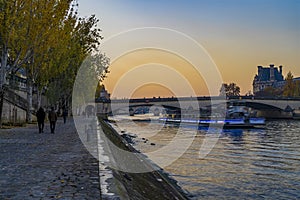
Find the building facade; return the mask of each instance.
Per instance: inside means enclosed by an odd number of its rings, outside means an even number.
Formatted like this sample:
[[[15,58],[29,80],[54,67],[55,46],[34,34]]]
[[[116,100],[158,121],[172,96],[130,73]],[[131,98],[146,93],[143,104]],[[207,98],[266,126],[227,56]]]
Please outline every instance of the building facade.
[[[260,66],[256,67],[258,68],[258,74],[255,75],[253,82],[253,91],[254,95],[257,94],[257,93],[265,90],[265,88],[269,87],[276,88],[280,89],[284,87],[285,81],[282,72],[283,67],[282,66],[276,67],[272,64],[269,65],[271,66],[266,67]]]
[[[109,94],[107,90],[106,90],[104,85],[103,84],[100,91],[100,95],[99,100],[109,100],[110,98],[110,92]]]

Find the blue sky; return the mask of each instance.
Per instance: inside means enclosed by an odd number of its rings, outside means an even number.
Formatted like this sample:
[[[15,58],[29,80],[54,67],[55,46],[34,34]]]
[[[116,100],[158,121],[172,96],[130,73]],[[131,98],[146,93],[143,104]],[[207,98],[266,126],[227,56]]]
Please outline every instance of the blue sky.
[[[85,0],[79,3],[84,15],[88,15],[94,12],[102,20],[104,25],[114,22],[116,25],[110,24],[114,29],[118,30],[117,25],[120,27],[133,27],[145,25],[149,26],[154,25],[159,25],[164,26],[194,29],[196,26],[209,24],[223,28],[242,28],[246,26],[256,29],[260,28],[264,30],[266,29],[277,30],[284,29],[297,31],[299,35],[300,25],[299,21],[300,17],[300,0],[204,0],[141,0]],[[112,30],[103,30],[107,32]]]

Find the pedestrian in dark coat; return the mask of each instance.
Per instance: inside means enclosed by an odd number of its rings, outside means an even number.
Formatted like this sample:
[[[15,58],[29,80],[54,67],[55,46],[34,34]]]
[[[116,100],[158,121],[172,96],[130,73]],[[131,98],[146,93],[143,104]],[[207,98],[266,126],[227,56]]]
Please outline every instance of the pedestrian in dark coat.
[[[63,110],[63,117],[64,125],[66,123],[66,119],[68,115],[68,112],[66,108]]]
[[[36,114],[37,119],[38,123],[39,133],[43,133],[44,125],[45,116],[46,114],[43,108],[41,107],[40,107]]]
[[[54,134],[56,122],[57,120],[57,115],[54,109],[54,107],[52,107],[50,113],[49,111],[48,119],[49,117],[50,127],[51,133],[52,133]]]

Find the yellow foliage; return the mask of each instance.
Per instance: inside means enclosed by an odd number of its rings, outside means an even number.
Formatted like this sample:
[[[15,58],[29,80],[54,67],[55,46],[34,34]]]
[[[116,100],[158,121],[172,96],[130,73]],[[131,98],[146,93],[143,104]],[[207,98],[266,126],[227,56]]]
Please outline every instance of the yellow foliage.
[[[283,96],[289,97],[293,97],[295,96],[295,92],[296,86],[294,81],[293,80],[293,76],[291,72],[289,71],[285,79],[286,82],[283,90]]]

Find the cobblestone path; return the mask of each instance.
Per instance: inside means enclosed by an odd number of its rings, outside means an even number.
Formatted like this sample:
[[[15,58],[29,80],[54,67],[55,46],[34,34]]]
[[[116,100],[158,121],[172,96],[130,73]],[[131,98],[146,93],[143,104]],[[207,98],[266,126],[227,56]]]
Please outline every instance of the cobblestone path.
[[[17,128],[6,130],[0,129],[0,200],[47,199],[76,199],[80,200],[87,199],[100,199],[99,170],[98,161],[90,155],[81,142],[75,128],[73,121],[70,118],[65,125],[59,118],[57,125],[55,134],[50,134],[49,124],[45,124],[45,132],[39,135],[37,125],[31,125],[25,128]]]

